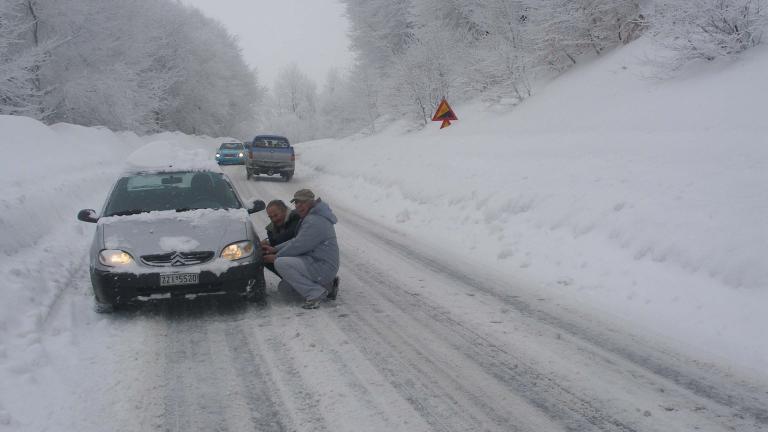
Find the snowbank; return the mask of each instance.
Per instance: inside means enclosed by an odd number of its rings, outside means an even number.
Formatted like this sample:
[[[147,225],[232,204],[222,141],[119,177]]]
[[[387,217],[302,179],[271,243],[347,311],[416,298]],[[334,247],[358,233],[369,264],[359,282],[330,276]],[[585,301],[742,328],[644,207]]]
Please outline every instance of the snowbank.
[[[768,346],[762,333],[768,324],[764,310],[768,300],[768,169],[768,126],[763,107],[767,91],[768,49],[758,48],[735,60],[703,65],[681,78],[663,81],[646,78],[650,71],[643,63],[647,42],[643,40],[573,70],[508,114],[495,114],[480,105],[453,105],[461,121],[441,131],[436,124],[411,134],[399,123],[371,137],[318,141],[298,145],[300,172],[313,172],[307,179],[321,195],[343,205],[366,210],[379,221],[407,232],[420,242],[453,251],[464,251],[467,259],[486,265],[536,289],[591,304],[681,342],[696,352],[728,357],[727,361],[765,371],[768,366]]]

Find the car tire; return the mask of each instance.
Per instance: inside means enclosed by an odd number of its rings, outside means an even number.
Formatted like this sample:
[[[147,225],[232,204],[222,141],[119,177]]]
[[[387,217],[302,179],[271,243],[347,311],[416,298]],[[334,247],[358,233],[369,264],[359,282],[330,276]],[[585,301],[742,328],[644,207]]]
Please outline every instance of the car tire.
[[[115,304],[105,303],[103,303],[96,301],[94,303],[94,309],[97,313],[102,314],[109,314],[114,312],[115,310]]]
[[[249,180],[250,180],[253,174],[252,173],[250,169],[246,168],[246,179]]]
[[[289,182],[292,178],[293,177],[293,173],[288,173],[290,174],[283,175],[283,177],[285,180],[285,182]]]
[[[254,285],[250,287],[246,293],[246,298],[249,302],[261,304],[266,304],[266,283],[262,267],[256,274],[254,279],[255,279]]]

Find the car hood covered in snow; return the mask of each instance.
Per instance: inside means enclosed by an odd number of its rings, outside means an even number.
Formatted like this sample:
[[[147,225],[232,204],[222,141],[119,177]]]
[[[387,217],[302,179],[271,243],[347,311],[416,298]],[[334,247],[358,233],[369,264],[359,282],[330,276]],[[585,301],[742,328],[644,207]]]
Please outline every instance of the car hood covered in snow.
[[[231,243],[244,240],[250,240],[246,224],[248,220],[246,210],[224,210],[203,209],[178,213],[174,211],[154,212],[129,216],[103,218],[99,222],[99,229],[103,248],[124,250],[132,255],[136,259],[142,256],[175,252],[211,251],[218,255],[223,247]]]

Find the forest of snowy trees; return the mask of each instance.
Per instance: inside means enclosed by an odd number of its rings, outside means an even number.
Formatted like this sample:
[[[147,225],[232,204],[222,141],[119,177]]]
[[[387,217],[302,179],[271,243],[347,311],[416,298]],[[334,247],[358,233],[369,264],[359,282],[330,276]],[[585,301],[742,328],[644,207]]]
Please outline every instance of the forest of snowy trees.
[[[358,125],[367,122],[373,128],[371,120],[383,115],[406,116],[426,124],[443,95],[457,101],[475,99],[519,101],[531,95],[537,83],[544,82],[577,63],[650,32],[667,55],[659,59],[660,66],[675,70],[694,58],[711,59],[740,52],[760,43],[768,15],[766,0],[407,0],[344,0],[351,23],[351,39],[358,62],[348,79],[351,90],[360,99]]]
[[[220,136],[250,132],[262,94],[255,75],[243,61],[236,41],[221,24],[204,16],[198,11],[171,0],[0,0],[0,114],[24,115],[50,123],[66,122],[89,126],[101,125],[114,130],[130,130],[140,133],[175,130],[193,134]]]
[[[250,137],[255,131],[282,133],[296,141],[346,135],[363,130],[374,133],[379,119],[405,118],[417,124],[427,124],[440,98],[447,97],[454,102],[477,99],[514,104],[532,95],[539,86],[574,65],[648,33],[659,46],[658,64],[669,73],[697,59],[709,60],[738,53],[760,43],[768,23],[768,0],[343,0],[350,23],[350,41],[357,61],[350,71],[331,70],[324,83],[316,83],[301,71],[300,64],[286,65],[270,90],[261,87],[242,59],[236,42],[221,25],[193,9],[170,0],[0,0],[0,114],[24,115],[50,122],[63,121],[142,133],[169,130],[216,136]]]
[[[768,25],[768,0],[347,0],[343,0],[351,28],[350,37],[357,64],[344,74],[333,70],[319,92],[295,66],[269,97],[277,99],[265,119],[277,129],[289,130],[305,139],[349,134],[362,130],[374,133],[379,119],[407,118],[415,124],[426,124],[443,96],[455,102],[481,99],[493,103],[515,104],[532,95],[538,85],[542,85],[572,66],[646,34],[653,38],[658,48],[648,60],[660,69],[658,76],[666,76],[696,59],[709,60],[738,53],[759,44]],[[284,91],[289,86],[304,96]],[[300,99],[304,105],[288,103]]]

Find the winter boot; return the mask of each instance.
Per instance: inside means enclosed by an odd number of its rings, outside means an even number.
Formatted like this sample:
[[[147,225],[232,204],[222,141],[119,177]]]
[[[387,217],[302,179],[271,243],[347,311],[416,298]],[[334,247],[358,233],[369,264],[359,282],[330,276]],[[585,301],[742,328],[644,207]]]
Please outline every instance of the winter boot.
[[[307,299],[302,306],[303,309],[317,309],[319,308],[320,300],[318,299]]]
[[[337,276],[333,279],[331,287],[326,297],[329,300],[336,300],[338,293],[340,278]]]

